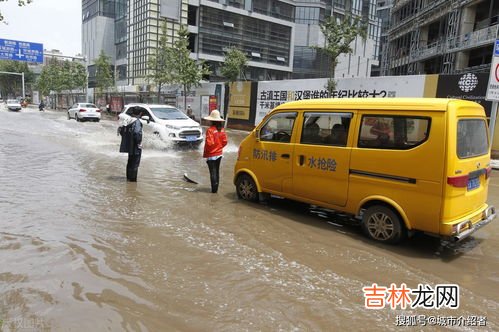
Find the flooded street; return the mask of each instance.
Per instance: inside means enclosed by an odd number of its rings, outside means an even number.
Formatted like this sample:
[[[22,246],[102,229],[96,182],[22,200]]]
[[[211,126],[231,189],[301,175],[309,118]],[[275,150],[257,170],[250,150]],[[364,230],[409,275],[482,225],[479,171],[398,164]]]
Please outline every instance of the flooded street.
[[[146,139],[137,183],[127,183],[125,176],[126,154],[120,154],[116,121],[104,120],[98,123],[80,123],[67,119],[64,112],[27,110],[17,113],[0,109],[0,317],[4,330],[97,331],[111,330],[150,331],[378,331],[398,331],[397,316],[403,316],[486,317],[486,326],[446,327],[451,331],[499,331],[499,223],[498,219],[458,245],[446,245],[431,237],[419,235],[399,246],[381,245],[366,239],[359,228],[323,211],[276,198],[260,205],[237,200],[232,178],[239,143],[247,133],[231,130],[221,166],[221,182],[218,194],[210,193],[208,169],[202,155],[202,146],[194,150],[176,150],[157,140]],[[386,287],[392,283],[416,289],[419,285],[457,284],[460,288],[459,309],[397,309],[366,310],[363,288],[374,283]],[[499,171],[493,171],[488,201],[499,208]],[[183,182],[184,171],[201,184]],[[443,330],[442,326],[418,326],[418,330]]]

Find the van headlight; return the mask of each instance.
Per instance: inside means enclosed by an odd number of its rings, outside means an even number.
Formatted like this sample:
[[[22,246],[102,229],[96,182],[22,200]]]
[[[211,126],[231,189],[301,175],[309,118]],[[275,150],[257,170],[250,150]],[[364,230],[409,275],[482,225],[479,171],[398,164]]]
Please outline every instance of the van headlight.
[[[169,124],[165,125],[167,129],[176,130],[180,130],[180,127],[175,126],[171,125],[167,125]]]

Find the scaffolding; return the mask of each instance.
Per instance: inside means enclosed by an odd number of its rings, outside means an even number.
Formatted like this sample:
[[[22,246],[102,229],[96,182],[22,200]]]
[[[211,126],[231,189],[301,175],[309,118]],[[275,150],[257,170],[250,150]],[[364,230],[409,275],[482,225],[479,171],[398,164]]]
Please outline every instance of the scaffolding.
[[[457,52],[493,43],[497,26],[493,26],[462,35],[458,35],[462,9],[475,0],[400,0],[395,3],[392,10],[392,23],[395,22],[388,32],[388,45],[387,50],[391,51],[384,60],[382,74],[389,75],[390,70],[407,64],[407,74],[422,74],[421,62],[441,55],[441,73],[452,73],[456,71],[455,64]],[[421,28],[439,20],[446,24],[444,33],[436,40],[428,44],[422,40]],[[409,36],[407,48],[409,54],[404,54],[403,47],[396,47],[395,42],[405,36]],[[403,6],[407,9],[402,13]]]

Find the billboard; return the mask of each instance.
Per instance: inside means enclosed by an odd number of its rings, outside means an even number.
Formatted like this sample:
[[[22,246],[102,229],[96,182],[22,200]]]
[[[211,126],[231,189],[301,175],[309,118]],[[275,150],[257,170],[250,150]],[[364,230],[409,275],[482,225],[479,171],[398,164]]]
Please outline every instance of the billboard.
[[[400,97],[425,97],[425,87],[426,75],[414,75],[412,76],[396,76],[361,78],[349,78],[337,79],[337,87],[330,95],[326,88],[327,78],[315,79],[290,80],[276,81],[263,81],[258,83],[256,110],[255,126],[262,120],[264,116],[274,108],[286,102],[299,100],[323,98],[377,98]]]
[[[0,60],[9,60],[29,62],[39,63],[43,63],[43,44],[12,40],[4,39],[0,39]]]
[[[489,77],[489,73],[464,73],[466,74],[439,75],[436,97],[445,98],[454,98],[473,101],[478,103],[483,106],[488,117],[490,117],[490,113],[492,105],[493,104],[485,99]]]
[[[234,119],[249,120],[250,116],[250,110],[251,88],[251,82],[243,82],[239,81],[231,84],[229,107],[229,118]]]

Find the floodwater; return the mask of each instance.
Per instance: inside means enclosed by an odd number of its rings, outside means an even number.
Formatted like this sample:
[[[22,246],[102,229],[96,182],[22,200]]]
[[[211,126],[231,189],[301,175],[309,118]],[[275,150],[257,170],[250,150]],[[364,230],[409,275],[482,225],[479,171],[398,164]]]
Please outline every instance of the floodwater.
[[[16,113],[1,109],[0,118],[0,324],[4,330],[96,331],[113,330],[148,331],[365,331],[399,331],[402,317],[462,317],[468,321],[460,326],[415,326],[412,330],[491,331],[499,329],[499,220],[493,223],[459,245],[450,245],[420,234],[399,246],[380,245],[365,238],[359,228],[328,212],[276,198],[262,204],[250,204],[237,199],[232,180],[238,145],[246,132],[229,131],[229,142],[222,164],[219,194],[210,194],[208,172],[200,150],[173,150],[167,144],[153,140],[146,140],[137,183],[127,183],[125,177],[126,155],[118,153],[119,143],[116,121],[104,120],[99,123],[77,123],[66,118],[63,112],[28,110]],[[434,289],[440,284],[459,285],[458,309],[400,308],[367,309],[363,287],[374,284],[385,287],[394,286],[415,289],[422,284]],[[499,171],[493,171],[488,201],[499,207]],[[184,171],[201,183],[197,185],[182,181]]]

